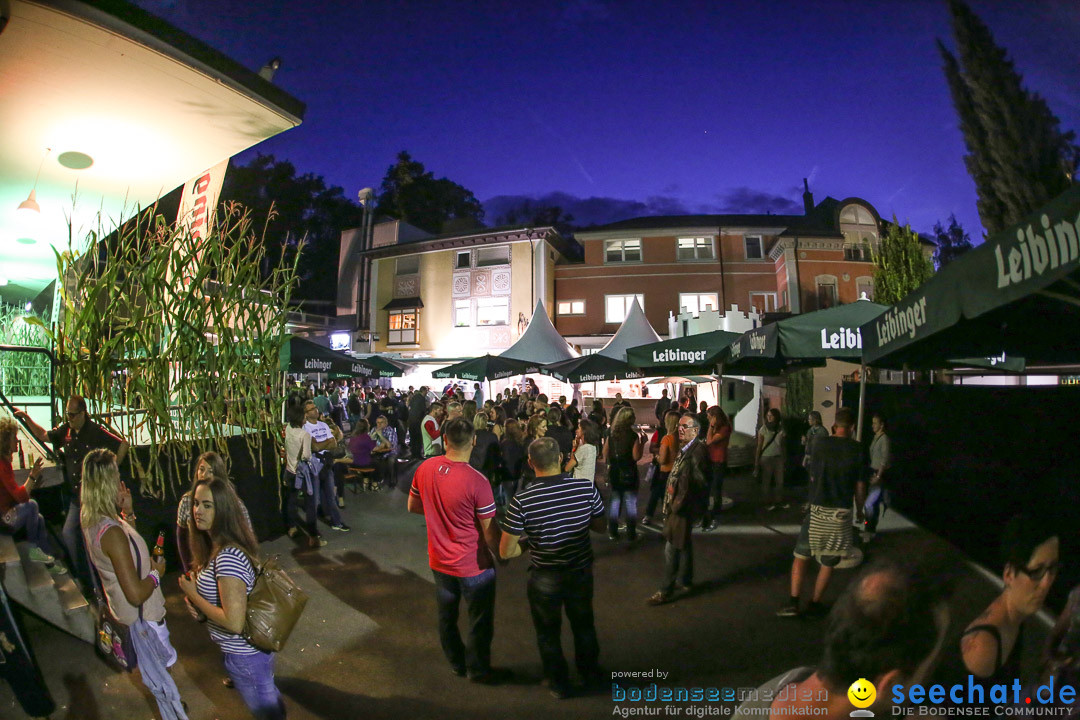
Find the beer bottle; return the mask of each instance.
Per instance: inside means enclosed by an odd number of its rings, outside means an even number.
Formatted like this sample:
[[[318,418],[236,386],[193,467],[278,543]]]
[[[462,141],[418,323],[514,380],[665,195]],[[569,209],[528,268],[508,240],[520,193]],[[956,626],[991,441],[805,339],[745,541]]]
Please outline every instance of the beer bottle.
[[[163,529],[159,534],[152,552],[152,558],[162,558],[164,554],[165,531]]]
[[[18,440],[17,443],[18,448],[19,466],[21,470],[26,468],[24,451],[21,440]]]

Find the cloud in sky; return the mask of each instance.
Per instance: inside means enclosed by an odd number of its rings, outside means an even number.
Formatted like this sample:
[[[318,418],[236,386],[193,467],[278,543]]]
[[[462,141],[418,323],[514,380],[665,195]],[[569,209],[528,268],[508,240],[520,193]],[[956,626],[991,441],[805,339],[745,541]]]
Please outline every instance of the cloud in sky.
[[[745,187],[739,187],[717,194],[715,202],[693,203],[671,194],[659,194],[639,200],[599,196],[582,197],[559,191],[538,195],[498,195],[483,202],[487,222],[494,223],[510,209],[528,201],[534,206],[557,206],[574,218],[573,224],[578,227],[598,225],[646,216],[697,214],[748,213],[801,214],[803,205],[789,197]]]

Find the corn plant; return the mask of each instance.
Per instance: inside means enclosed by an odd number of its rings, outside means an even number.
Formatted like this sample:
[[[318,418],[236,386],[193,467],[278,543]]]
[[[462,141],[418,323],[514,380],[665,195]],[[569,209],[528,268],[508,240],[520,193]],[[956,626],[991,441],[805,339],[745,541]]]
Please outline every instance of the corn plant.
[[[114,426],[134,444],[152,446],[146,466],[136,452],[131,454],[144,493],[162,498],[170,483],[168,477],[181,481],[181,458],[212,448],[226,456],[226,439],[241,434],[255,466],[260,467],[264,437],[279,443],[281,394],[278,352],[285,341],[287,305],[297,282],[297,257],[267,268],[264,241],[254,232],[250,213],[233,202],[220,208],[206,236],[200,239],[148,209],[110,234],[91,233],[81,251],[73,246],[57,254],[58,277],[62,278],[59,323],[47,330],[57,355],[56,391],[59,396],[84,395],[98,414],[113,410]],[[173,468],[160,467],[162,454]]]
[[[0,352],[0,388],[8,397],[49,395],[49,360],[44,355],[18,352]],[[40,319],[32,312],[27,312],[17,306],[0,302],[0,344],[27,347],[47,347],[48,341]]]

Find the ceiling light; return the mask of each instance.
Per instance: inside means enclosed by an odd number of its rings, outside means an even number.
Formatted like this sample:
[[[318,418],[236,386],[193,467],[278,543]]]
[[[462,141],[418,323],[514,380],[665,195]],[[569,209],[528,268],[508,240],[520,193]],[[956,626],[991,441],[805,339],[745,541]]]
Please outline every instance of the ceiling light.
[[[27,312],[31,312],[33,308],[32,302],[31,301],[27,301],[25,305],[25,311]]]
[[[36,244],[37,240],[31,237],[21,237],[16,239],[17,243],[25,245],[31,245]]]
[[[9,281],[7,277],[0,276],[0,287],[2,287],[8,285]]]
[[[35,181],[27,199],[19,204],[17,215],[32,218],[35,214],[40,215],[40,207],[36,200],[36,187],[39,180],[42,167],[46,158],[51,151],[51,148],[46,148],[46,152],[42,157],[39,163],[39,168],[35,177]]]

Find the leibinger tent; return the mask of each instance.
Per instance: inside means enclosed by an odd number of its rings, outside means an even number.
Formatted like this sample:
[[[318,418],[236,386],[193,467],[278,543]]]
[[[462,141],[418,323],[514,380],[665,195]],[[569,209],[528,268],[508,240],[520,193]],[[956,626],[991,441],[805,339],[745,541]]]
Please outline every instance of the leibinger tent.
[[[822,366],[826,359],[843,359],[859,363],[863,353],[863,339],[860,326],[884,313],[889,308],[861,299],[853,303],[794,316],[747,332],[729,346],[724,358],[726,373],[748,375],[767,375],[778,374],[791,367]]]
[[[721,330],[674,338],[627,349],[627,359],[632,366],[640,369],[650,375],[690,375],[715,372],[718,361],[733,341],[739,338],[742,334]]]
[[[939,368],[950,358],[961,356],[994,357],[1002,355],[1024,357],[1028,363],[1073,363],[1080,357],[1080,184],[1074,186],[1017,225],[997,234],[950,264],[887,312],[861,326],[867,364]]]
[[[648,321],[636,297],[632,302],[626,317],[613,337],[597,353],[547,366],[541,371],[566,382],[574,383],[613,380],[637,379],[645,377],[644,373],[630,366],[627,362],[627,355],[630,348],[640,345],[659,341],[659,337]]]
[[[343,377],[384,377],[399,376],[403,373],[400,368],[380,358],[374,358],[380,363],[374,364],[365,359],[354,358],[296,336],[290,336],[279,352],[279,368],[281,372],[292,373],[325,373],[332,376]],[[382,374],[396,372],[396,375]]]

